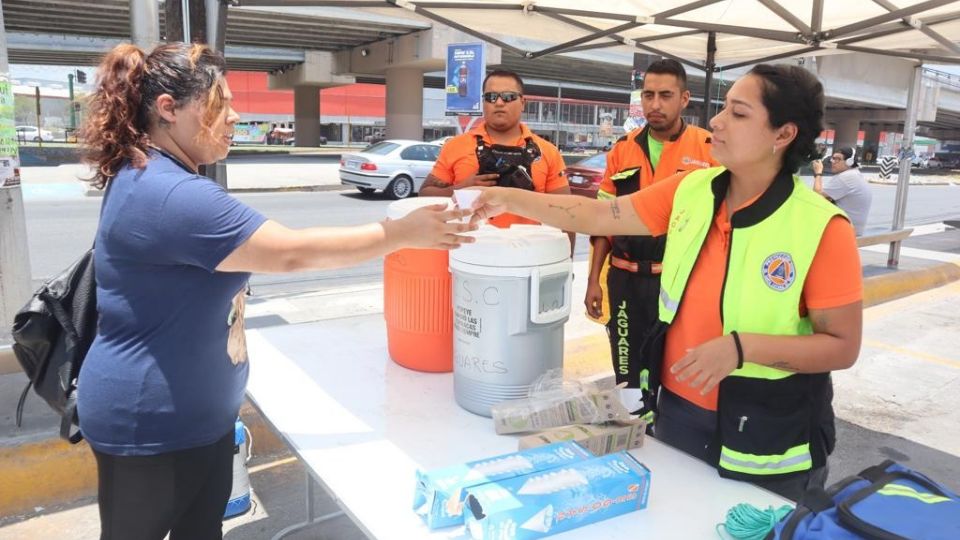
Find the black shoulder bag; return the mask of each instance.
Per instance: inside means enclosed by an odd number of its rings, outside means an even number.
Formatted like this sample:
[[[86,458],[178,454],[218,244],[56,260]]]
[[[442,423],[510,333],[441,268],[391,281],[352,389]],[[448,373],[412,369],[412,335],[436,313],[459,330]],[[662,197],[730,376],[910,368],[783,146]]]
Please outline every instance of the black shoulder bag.
[[[15,315],[12,331],[14,342],[13,351],[29,380],[19,399],[16,414],[16,426],[21,426],[24,403],[31,386],[61,417],[60,436],[74,444],[83,439],[79,429],[71,434],[72,426],[80,426],[76,408],[78,376],[84,359],[96,335],[98,318],[94,266],[94,246],[68,268],[45,283]],[[101,209],[109,192],[108,186]]]

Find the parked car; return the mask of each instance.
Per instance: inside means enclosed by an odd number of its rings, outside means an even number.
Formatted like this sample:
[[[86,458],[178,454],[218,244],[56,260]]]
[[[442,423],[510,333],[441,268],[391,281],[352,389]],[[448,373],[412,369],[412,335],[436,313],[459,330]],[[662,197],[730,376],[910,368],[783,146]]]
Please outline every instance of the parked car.
[[[453,135],[449,135],[451,136],[446,136],[430,141],[431,144],[436,144],[441,146],[445,144],[446,142],[454,137]]]
[[[47,142],[55,140],[52,133],[46,130],[39,129],[35,126],[16,126],[15,129],[19,140],[37,142],[42,141]]]
[[[408,197],[418,192],[423,182],[432,169],[441,149],[440,145],[412,140],[393,139],[383,141],[370,145],[359,152],[342,154],[339,173],[342,184],[355,186],[363,195],[369,195],[380,189],[391,198],[400,199]]]
[[[566,168],[566,173],[571,192],[573,194],[580,195],[591,198],[596,198],[597,193],[605,171],[607,153],[600,153],[580,161]]]
[[[944,167],[943,161],[939,157],[935,156],[931,156],[924,162],[923,167],[933,169],[939,169]]]

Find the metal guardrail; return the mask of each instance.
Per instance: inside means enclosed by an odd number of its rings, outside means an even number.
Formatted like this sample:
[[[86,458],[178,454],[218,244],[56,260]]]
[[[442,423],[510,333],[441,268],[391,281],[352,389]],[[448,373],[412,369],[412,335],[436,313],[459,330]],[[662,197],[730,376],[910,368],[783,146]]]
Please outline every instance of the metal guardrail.
[[[0,346],[0,375],[16,373],[23,371],[13,352],[12,346],[7,345],[5,346]]]
[[[913,231],[912,227],[906,229],[902,229],[857,237],[857,246],[862,247],[879,244],[898,242],[903,240],[910,236]]]

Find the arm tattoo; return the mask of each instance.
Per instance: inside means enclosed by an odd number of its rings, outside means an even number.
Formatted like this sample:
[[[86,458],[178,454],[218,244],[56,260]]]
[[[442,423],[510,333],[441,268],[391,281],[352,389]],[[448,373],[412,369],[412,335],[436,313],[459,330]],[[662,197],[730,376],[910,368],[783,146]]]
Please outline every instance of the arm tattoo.
[[[421,186],[421,190],[424,187],[429,187],[448,188],[452,185],[441,182],[437,177],[432,175],[428,175]]]
[[[580,206],[582,203],[578,203],[568,206],[563,206],[552,204],[547,205],[550,208],[557,208],[562,210],[566,213],[569,218],[573,219],[576,217],[572,210],[573,209]]]
[[[612,200],[610,203],[611,212],[614,220],[619,220],[621,212],[618,205],[616,200]]]
[[[770,367],[776,368],[781,370],[795,372],[799,372],[799,369],[792,365],[786,361],[778,361],[771,364],[770,363]]]

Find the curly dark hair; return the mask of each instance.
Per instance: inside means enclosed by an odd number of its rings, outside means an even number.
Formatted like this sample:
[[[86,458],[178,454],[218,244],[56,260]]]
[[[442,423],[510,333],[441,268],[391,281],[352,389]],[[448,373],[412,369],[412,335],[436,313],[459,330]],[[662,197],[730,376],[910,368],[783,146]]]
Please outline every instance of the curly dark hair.
[[[169,94],[179,107],[201,98],[205,105],[202,123],[207,135],[212,134],[212,127],[225,106],[222,82],[225,69],[224,57],[201,44],[169,43],[155,48],[149,54],[133,44],[120,44],[106,54],[98,69],[96,89],[88,100],[88,113],[80,132],[84,141],[83,160],[94,167],[94,176],[87,181],[102,190],[128,160],[135,167],[143,168],[147,159],[148,131],[159,120],[153,106],[160,95]]]
[[[824,93],[822,84],[817,77],[805,69],[794,65],[780,65],[758,64],[747,73],[763,80],[762,91],[762,102],[768,112],[770,125],[775,128],[791,122],[797,126],[797,135],[783,155],[783,168],[792,173],[796,173],[802,165],[819,157],[815,140],[824,129]]]

